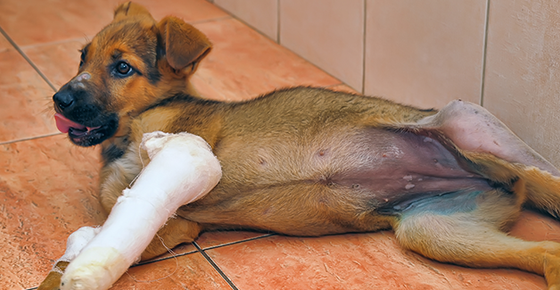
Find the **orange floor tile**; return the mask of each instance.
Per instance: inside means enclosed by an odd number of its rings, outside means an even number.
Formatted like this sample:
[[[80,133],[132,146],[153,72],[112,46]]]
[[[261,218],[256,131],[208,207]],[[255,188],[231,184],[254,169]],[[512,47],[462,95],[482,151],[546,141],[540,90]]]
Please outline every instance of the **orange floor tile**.
[[[34,289],[49,271],[53,262],[64,253],[66,237],[81,226],[102,224],[104,216],[97,197],[99,161],[97,148],[77,148],[57,131],[52,118],[51,95],[76,73],[79,60],[78,49],[112,19],[112,11],[120,1],[112,0],[94,0],[72,1],[44,0],[39,1],[3,0],[0,4],[0,155],[0,289]],[[284,237],[279,235],[247,232],[214,232],[203,234],[195,243],[178,246],[172,254],[132,267],[111,289],[546,289],[544,279],[539,276],[515,270],[489,270],[471,269],[434,262],[400,248],[391,232],[341,235],[315,238]],[[277,88],[298,85],[313,85],[351,92],[351,88],[260,34],[205,0],[174,0],[154,1],[137,1],[148,7],[156,18],[171,14],[181,17],[206,33],[214,45],[213,51],[202,64],[193,80],[202,95],[218,100],[244,100]],[[511,234],[534,240],[550,239],[560,241],[560,224],[549,218],[527,211]]]

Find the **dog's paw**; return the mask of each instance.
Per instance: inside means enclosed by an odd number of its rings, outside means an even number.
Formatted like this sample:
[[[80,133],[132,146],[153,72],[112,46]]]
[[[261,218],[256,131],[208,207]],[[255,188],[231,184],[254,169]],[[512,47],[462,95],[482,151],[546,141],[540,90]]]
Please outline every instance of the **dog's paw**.
[[[70,262],[63,261],[59,261],[39,286],[36,290],[59,290],[60,288],[61,278],[65,270],[69,263]]]

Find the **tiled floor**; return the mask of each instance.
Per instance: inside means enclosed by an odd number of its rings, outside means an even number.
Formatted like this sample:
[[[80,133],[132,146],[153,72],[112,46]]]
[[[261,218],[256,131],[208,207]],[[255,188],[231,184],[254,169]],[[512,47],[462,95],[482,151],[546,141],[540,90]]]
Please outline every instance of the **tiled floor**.
[[[77,50],[112,18],[112,9],[119,3],[115,0],[43,0],[39,1],[1,0],[0,5],[0,175],[0,289],[34,289],[50,269],[53,262],[63,253],[67,236],[81,226],[102,224],[103,218],[97,197],[98,148],[77,148],[58,133],[53,121],[50,99],[55,90],[75,74],[79,57]],[[545,289],[544,278],[515,270],[487,270],[471,269],[433,262],[398,247],[392,232],[342,235],[316,238],[303,238],[242,232],[204,233],[195,243],[174,248],[175,258],[170,255],[151,263],[133,267],[114,285],[113,289],[286,289]],[[156,20],[170,13],[181,17],[206,33],[216,47],[203,63],[193,81],[203,95],[219,100],[241,100],[253,97],[279,87],[304,84],[348,90],[345,85],[245,25],[204,0],[180,0],[152,1],[138,1],[150,8]],[[513,235],[536,240],[549,239],[560,241],[560,225],[556,221],[527,211],[514,230]]]

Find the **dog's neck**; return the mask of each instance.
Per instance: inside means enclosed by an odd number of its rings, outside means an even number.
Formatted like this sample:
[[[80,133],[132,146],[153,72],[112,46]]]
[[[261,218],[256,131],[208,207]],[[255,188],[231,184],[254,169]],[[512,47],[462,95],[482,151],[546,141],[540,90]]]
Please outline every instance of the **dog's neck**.
[[[103,164],[106,165],[118,159],[123,156],[127,149],[130,144],[129,134],[128,133],[122,136],[114,136],[104,141],[101,145],[101,155]]]
[[[186,88],[184,91],[185,94],[189,95],[194,97],[203,98],[198,91],[192,84],[191,82],[187,82]]]

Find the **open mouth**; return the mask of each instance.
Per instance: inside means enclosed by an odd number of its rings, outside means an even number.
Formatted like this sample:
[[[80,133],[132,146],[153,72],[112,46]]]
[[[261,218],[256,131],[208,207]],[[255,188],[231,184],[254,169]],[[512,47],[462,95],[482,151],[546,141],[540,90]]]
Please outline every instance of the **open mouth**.
[[[80,124],[70,120],[59,113],[56,113],[54,116],[58,130],[63,133],[67,133],[72,141],[76,144],[82,146],[87,146],[94,145],[92,141],[98,139],[103,135],[101,131],[103,126],[90,127]]]

